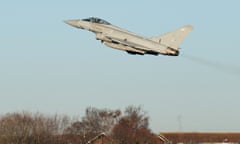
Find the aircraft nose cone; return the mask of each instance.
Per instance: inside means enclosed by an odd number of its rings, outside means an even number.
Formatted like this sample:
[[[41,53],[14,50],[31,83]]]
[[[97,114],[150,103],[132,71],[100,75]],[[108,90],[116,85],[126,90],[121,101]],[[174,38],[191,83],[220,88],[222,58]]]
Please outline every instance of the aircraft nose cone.
[[[77,28],[79,27],[78,24],[79,20],[66,20],[64,21],[65,23]]]

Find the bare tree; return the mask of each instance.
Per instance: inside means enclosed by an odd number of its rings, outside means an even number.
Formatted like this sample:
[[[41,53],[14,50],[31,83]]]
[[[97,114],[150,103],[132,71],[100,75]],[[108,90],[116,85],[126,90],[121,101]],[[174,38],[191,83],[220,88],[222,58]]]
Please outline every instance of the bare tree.
[[[0,143],[9,144],[50,144],[63,144],[70,143],[74,144],[77,143],[86,144],[89,140],[103,132],[109,136],[113,141],[113,143],[120,144],[156,144],[156,136],[152,134],[149,128],[149,118],[146,112],[144,112],[140,106],[138,107],[130,106],[125,109],[123,116],[120,110],[99,109],[91,107],[88,107],[84,116],[79,120],[73,121],[68,118],[70,117],[56,115],[50,116],[39,113],[34,114],[25,112],[19,113],[11,113],[0,117]]]
[[[34,122],[32,132],[32,137],[35,144],[42,144],[49,143],[53,143],[53,142],[59,134],[60,133],[59,128],[59,123],[60,117],[59,119],[57,115],[51,116],[44,116],[43,114],[37,113],[34,116]]]
[[[110,133],[113,127],[116,123],[121,114],[121,111],[119,110],[115,110],[99,109],[91,107],[89,107],[86,109],[85,116],[81,118],[83,119],[80,121],[73,122],[72,125],[65,130],[65,134],[71,134],[78,135],[81,140],[80,143],[85,143],[90,139],[103,132],[108,133]]]
[[[63,141],[63,139],[59,139],[59,135],[63,135],[63,129],[64,129],[68,126],[69,120],[65,115],[65,117],[61,117],[56,115],[52,116],[46,116],[42,114],[38,113],[34,115],[30,113],[24,112],[20,113],[15,113],[7,114],[1,117],[0,118],[0,143],[9,144],[41,144],[56,143],[57,140],[59,143]]]
[[[146,115],[148,114],[144,111],[143,110],[141,106],[136,107],[132,106],[128,106],[125,110],[124,117],[122,118],[129,120],[131,122],[132,126],[130,127],[133,127],[135,129],[148,128],[149,124],[149,116]]]
[[[86,115],[87,116],[83,117],[82,121],[86,128],[86,130],[90,131],[94,133],[98,134],[102,132],[109,133],[111,129],[117,120],[121,113],[120,110],[115,110],[99,109],[90,107],[86,109]]]
[[[9,114],[6,115],[1,118],[0,123],[0,133],[1,139],[0,141],[5,143],[6,144],[11,143],[20,144],[27,143],[31,134],[32,125],[33,121],[30,114],[25,112],[24,112],[21,114],[17,113]]]
[[[118,124],[115,125],[112,131],[112,136],[116,143],[123,144],[139,144],[154,143],[155,139],[155,136],[150,132],[152,131],[148,128],[149,122],[149,118],[146,113],[147,112],[144,112],[140,106],[138,107],[136,107],[130,106],[126,108],[124,114],[119,121]]]

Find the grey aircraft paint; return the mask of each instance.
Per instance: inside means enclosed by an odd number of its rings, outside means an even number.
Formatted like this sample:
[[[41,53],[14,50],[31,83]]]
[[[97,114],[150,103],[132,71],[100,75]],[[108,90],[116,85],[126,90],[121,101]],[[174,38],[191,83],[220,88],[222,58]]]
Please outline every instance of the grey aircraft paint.
[[[183,40],[193,28],[191,25],[187,25],[180,28],[176,30],[162,35],[157,37],[147,38],[138,35],[113,25],[103,19],[92,17],[89,18],[80,20],[69,20],[65,21],[65,23],[77,28],[88,30],[95,33],[96,34],[96,38],[97,40],[101,40],[102,43],[112,48],[122,50],[127,52],[130,54],[138,54],[142,55],[146,54],[157,55],[159,54],[173,56],[178,56],[179,54],[179,46]]]

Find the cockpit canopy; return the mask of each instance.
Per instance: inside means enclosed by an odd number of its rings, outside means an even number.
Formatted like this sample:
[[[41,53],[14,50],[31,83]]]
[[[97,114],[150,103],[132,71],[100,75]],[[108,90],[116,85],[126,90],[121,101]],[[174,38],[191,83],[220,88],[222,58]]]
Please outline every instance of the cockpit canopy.
[[[91,18],[83,19],[81,20],[94,23],[104,24],[109,25],[112,25],[110,23],[102,19],[94,17],[89,17]]]

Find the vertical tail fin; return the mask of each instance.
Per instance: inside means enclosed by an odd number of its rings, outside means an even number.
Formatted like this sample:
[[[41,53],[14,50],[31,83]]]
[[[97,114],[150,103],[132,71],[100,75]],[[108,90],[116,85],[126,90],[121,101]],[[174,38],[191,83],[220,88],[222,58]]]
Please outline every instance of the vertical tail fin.
[[[179,45],[181,44],[184,39],[193,28],[191,25],[185,25],[187,26],[183,26],[183,27],[173,31],[157,37],[155,37],[149,38],[152,40],[160,43],[169,47],[177,50],[179,49]]]

